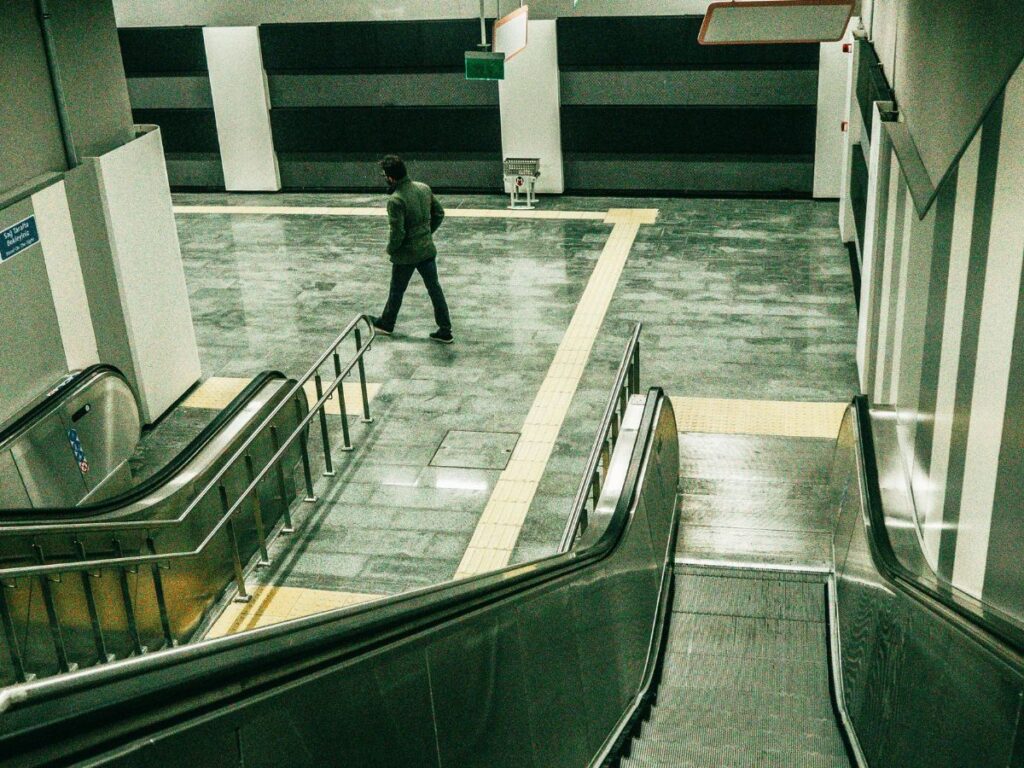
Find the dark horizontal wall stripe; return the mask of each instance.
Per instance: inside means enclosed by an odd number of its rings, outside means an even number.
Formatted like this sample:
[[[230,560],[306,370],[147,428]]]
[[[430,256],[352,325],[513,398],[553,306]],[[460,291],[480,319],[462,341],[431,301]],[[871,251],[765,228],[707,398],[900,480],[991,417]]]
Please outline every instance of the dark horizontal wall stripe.
[[[399,152],[496,152],[500,157],[501,147],[500,113],[497,108],[429,108],[425,107],[387,108],[344,107],[336,108],[272,109],[271,118],[275,147],[278,152],[371,152],[376,153]]]
[[[815,145],[815,107],[653,107],[622,106],[572,106],[561,109],[563,147],[566,152],[610,153],[616,155],[646,154],[813,155]]]
[[[118,31],[125,70],[127,77],[162,76],[204,74],[208,72],[202,29],[197,27],[170,27],[166,28],[123,28]]]
[[[729,45],[701,46],[697,40],[703,16],[659,16],[655,17],[561,17],[557,21],[559,67],[563,70],[638,69],[717,69],[750,68],[817,69],[819,57],[818,44],[780,45]]]
[[[576,154],[566,157],[564,164],[566,188],[577,191],[589,191],[641,193],[727,194],[741,196],[745,195],[810,196],[813,184],[813,156],[804,159],[788,158],[681,158],[677,157],[650,159],[640,156],[620,160],[601,155]]]
[[[165,153],[220,153],[214,113],[213,109],[133,109],[133,118],[136,123],[153,124],[160,126]]]
[[[464,52],[475,48],[479,41],[479,21],[471,19],[458,20],[339,23],[273,24],[260,26],[260,36],[265,68],[269,74],[330,73],[445,72],[461,72],[464,68]]]
[[[279,154],[282,184],[284,189],[320,189],[384,191],[381,180],[377,154],[335,156],[324,154],[307,155],[297,154]],[[479,154],[444,155],[407,153],[404,157],[409,168],[410,175],[431,185],[436,191],[461,190],[501,192],[502,168],[500,154],[491,153]]]
[[[127,80],[130,102],[134,109],[213,109],[212,95],[208,76],[194,76],[140,77],[134,77]]]
[[[761,105],[817,105],[817,70],[652,70],[648,71],[568,71],[560,74],[561,104],[566,105]]]
[[[449,73],[367,74],[333,75],[274,75],[269,78],[271,102],[274,107],[401,106],[498,106],[498,87],[496,82],[478,81],[466,81],[463,72]]]
[[[865,234],[869,175],[866,161],[860,146],[855,146],[852,152],[852,161],[850,185],[850,198],[858,241],[862,253],[865,247]]]

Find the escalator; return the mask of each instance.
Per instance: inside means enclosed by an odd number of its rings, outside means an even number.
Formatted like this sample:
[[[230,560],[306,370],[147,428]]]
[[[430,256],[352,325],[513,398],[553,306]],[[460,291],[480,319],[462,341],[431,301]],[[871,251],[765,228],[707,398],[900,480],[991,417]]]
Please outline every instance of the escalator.
[[[162,766],[645,766],[1021,766],[1020,709],[1023,690],[1020,652],[980,617],[920,588],[913,578],[893,572],[883,553],[888,537],[877,494],[868,409],[860,400],[849,410],[837,447],[832,483],[837,568],[834,575],[674,565],[679,446],[671,402],[659,389],[624,400],[599,493],[570,538],[571,546],[554,556],[348,609],[329,612],[0,692],[0,766]]]
[[[351,447],[343,380],[357,370],[363,422],[371,422],[363,359],[375,336],[368,316],[355,316],[298,381],[271,370],[257,377],[183,449],[155,473],[135,480],[128,462],[138,443],[139,417],[133,394],[122,374],[108,366],[96,366],[65,378],[17,417],[0,433],[0,482],[7,507],[0,509],[0,686],[31,682],[152,655],[196,640],[226,600],[247,601],[246,577],[253,568],[269,564],[268,548],[278,534],[293,532],[292,507],[296,501],[316,502],[313,469],[322,458],[325,475],[333,475],[327,404],[335,400],[345,450]],[[341,344],[354,340],[356,350],[346,366],[342,361]],[[319,440],[310,441],[311,422],[319,418]]]
[[[220,514],[219,506],[207,504],[191,513],[187,525],[144,528],[131,525],[175,520],[195,499],[205,484],[294,388],[296,382],[273,370],[261,373],[158,471],[137,481],[128,462],[140,443],[140,420],[134,395],[120,371],[100,364],[65,377],[0,431],[0,496],[6,505],[0,509],[0,568],[63,562],[114,555],[171,550],[183,546]],[[175,638],[188,638],[232,579],[231,570],[211,564],[191,571],[186,583],[176,584],[172,575],[160,585],[172,595],[163,611],[151,601],[133,599],[130,611],[121,616],[124,593],[138,595],[141,574],[127,572],[122,579],[95,580],[83,595],[89,611],[106,628],[99,648],[92,616],[62,621],[56,655],[52,649],[50,615],[82,613],[60,583],[37,583],[24,590],[8,582],[2,601],[11,617],[11,635],[24,651],[17,670],[0,666],[0,685],[30,674],[41,676],[154,650],[169,644],[161,623],[169,624]],[[295,497],[296,486],[289,470],[283,493],[266,492],[262,499],[263,524],[273,527]],[[275,426],[287,435],[306,413],[305,401],[274,416]],[[256,548],[253,522],[239,519],[240,557],[247,561]],[[253,449],[260,455],[272,452],[266,439]],[[289,464],[293,469],[299,457],[296,449]]]

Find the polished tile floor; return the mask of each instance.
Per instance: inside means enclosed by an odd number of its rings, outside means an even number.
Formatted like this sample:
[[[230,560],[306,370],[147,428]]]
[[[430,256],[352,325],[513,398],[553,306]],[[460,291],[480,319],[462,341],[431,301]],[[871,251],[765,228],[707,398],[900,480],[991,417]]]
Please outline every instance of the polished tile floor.
[[[302,508],[298,534],[278,540],[272,568],[259,573],[265,584],[384,595],[452,578],[503,469],[495,457],[521,429],[612,229],[599,220],[521,220],[451,217],[438,234],[441,278],[452,308],[457,343],[447,348],[427,341],[433,328],[426,292],[413,280],[394,337],[377,340],[367,359],[369,381],[382,385],[373,405],[374,423],[354,426],[355,451],[336,457],[338,476],[318,481],[319,503]],[[557,543],[616,367],[633,322],[643,320],[642,383],[661,386],[675,396],[840,402],[854,394],[856,321],[845,251],[838,239],[835,204],[800,201],[565,198],[543,200],[543,206],[566,211],[605,211],[611,208],[655,208],[657,221],[640,227],[519,537],[514,561],[551,553]],[[387,225],[380,217],[178,214],[179,233],[205,377],[250,377],[269,367],[300,375],[354,314],[378,311],[385,297],[389,268],[383,253]],[[694,531],[681,539],[681,554],[712,558],[718,545],[736,548],[737,506],[708,492],[739,493],[729,479],[746,471],[744,498],[751,518],[781,539],[796,538],[793,558],[818,558],[820,512],[808,495],[820,484],[825,441],[683,435],[683,514]],[[192,195],[175,195],[176,205],[382,206],[383,195]],[[445,197],[447,208],[502,209],[504,197]],[[202,426],[203,414],[169,416],[163,426],[179,439]],[[731,459],[734,475],[719,476],[700,467]],[[438,459],[439,448],[455,434],[453,459]],[[159,429],[140,464],[159,456]]]

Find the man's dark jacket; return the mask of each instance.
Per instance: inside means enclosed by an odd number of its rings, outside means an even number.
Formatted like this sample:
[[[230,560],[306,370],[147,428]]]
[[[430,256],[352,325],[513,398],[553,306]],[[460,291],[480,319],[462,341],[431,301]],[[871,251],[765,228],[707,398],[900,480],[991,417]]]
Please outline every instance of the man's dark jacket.
[[[437,253],[431,234],[438,229],[446,214],[427,184],[414,182],[407,177],[400,181],[388,199],[387,208],[390,227],[390,234],[387,250],[392,263],[402,265],[414,265],[435,258]]]

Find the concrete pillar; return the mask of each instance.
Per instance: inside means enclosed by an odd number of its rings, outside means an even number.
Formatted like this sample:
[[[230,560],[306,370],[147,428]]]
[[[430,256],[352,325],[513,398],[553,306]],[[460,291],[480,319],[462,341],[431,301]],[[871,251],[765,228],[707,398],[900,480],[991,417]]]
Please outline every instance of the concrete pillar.
[[[203,31],[226,189],[230,191],[276,191],[281,189],[280,175],[271,132],[269,87],[263,66],[258,27],[207,27]]]
[[[530,21],[528,27],[528,43],[525,49],[506,62],[505,79],[499,83],[503,157],[535,157],[540,159],[540,174],[536,187],[537,193],[562,193],[564,189],[560,117],[560,100],[556,21]]]

